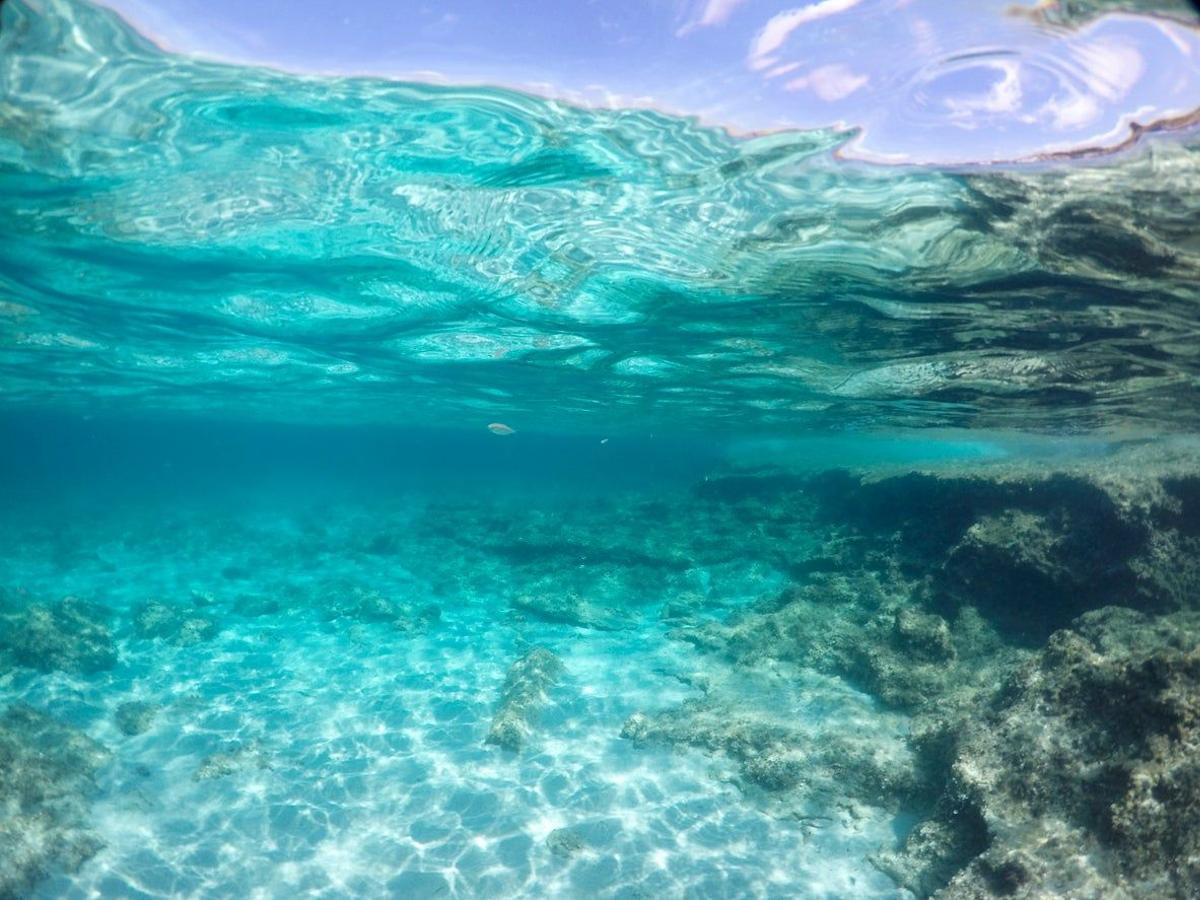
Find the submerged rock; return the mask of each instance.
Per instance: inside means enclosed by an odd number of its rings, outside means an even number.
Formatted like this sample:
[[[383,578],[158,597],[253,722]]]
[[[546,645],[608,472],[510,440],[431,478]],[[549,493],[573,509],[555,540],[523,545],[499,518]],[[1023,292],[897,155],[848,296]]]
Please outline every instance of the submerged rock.
[[[51,606],[32,605],[22,613],[8,618],[3,639],[16,663],[44,671],[61,670],[78,674],[90,674],[111,668],[117,663],[118,655],[112,636],[105,621],[106,613],[100,606],[72,597],[68,597]]]
[[[744,788],[779,795],[798,791],[805,795],[850,797],[876,806],[893,808],[916,792],[916,772],[913,757],[898,735],[840,733],[835,729],[820,733],[802,730],[791,723],[797,712],[782,698],[764,698],[752,704],[737,690],[720,690],[652,715],[637,712],[624,723],[620,736],[638,743],[659,743],[680,747],[692,747],[723,755],[737,764],[739,784]]]
[[[235,598],[232,608],[235,614],[248,618],[276,615],[283,611],[284,606],[278,598],[268,595],[242,593]]]
[[[543,647],[534,647],[511,666],[505,678],[500,701],[485,742],[513,751],[519,750],[525,745],[547,700],[547,690],[557,682],[563,670],[562,662],[557,655]]]
[[[943,593],[980,608],[1007,632],[1027,642],[1044,640],[1052,630],[1097,604],[1097,597],[1133,599],[1133,572],[1119,560],[1140,542],[1134,534],[1094,512],[1090,515],[1069,507],[1059,507],[1047,513],[1012,508],[985,515],[972,524],[949,552],[942,568],[939,586]],[[1101,534],[1107,529],[1118,529],[1121,533],[1115,536]]]
[[[189,646],[209,640],[216,635],[219,629],[215,621],[205,616],[197,614],[194,609],[179,605],[170,605],[154,599],[141,604],[135,609],[133,621],[135,633],[142,638],[158,638],[178,646]]]
[[[354,584],[348,585],[336,584],[325,589],[322,613],[326,619],[348,619],[362,623],[386,624],[398,631],[410,633],[422,633],[441,618],[441,609],[434,604],[397,601],[373,589]]]
[[[556,594],[519,595],[511,600],[511,604],[515,609],[540,620],[556,624],[564,624],[600,630],[617,630],[628,627],[629,623],[615,610],[596,605],[574,593]]]
[[[1072,629],[1057,632],[1037,658],[1014,672],[995,699],[958,733],[949,752],[950,764],[943,793],[930,817],[913,832],[898,851],[878,856],[878,864],[917,894],[951,898],[1010,897],[1179,897],[1200,895],[1200,633],[1200,613],[1178,613],[1157,619],[1131,610],[1108,608],[1083,615]]]
[[[792,587],[756,607],[731,617],[727,623],[709,622],[672,632],[674,637],[722,655],[740,666],[752,666],[764,660],[783,661],[846,679],[896,709],[914,710],[987,683],[995,666],[1014,655],[987,642],[988,629],[972,611],[961,612],[952,623],[919,607],[918,586],[890,572],[850,571],[834,575],[816,574],[806,584]]]
[[[270,769],[270,762],[260,743],[255,740],[235,746],[228,750],[212,754],[202,759],[192,777],[194,781],[212,780],[240,772],[256,769]]]
[[[690,623],[698,621],[709,605],[703,596],[693,592],[684,592],[664,602],[659,616],[663,621],[677,623]]]
[[[583,838],[574,828],[564,827],[553,830],[546,838],[546,846],[552,854],[565,859],[570,859],[586,848],[586,844]]]
[[[134,736],[142,734],[150,728],[160,709],[157,704],[139,701],[131,701],[120,704],[114,712],[114,721],[120,731],[127,736]]]
[[[103,846],[101,840],[86,828],[91,796],[96,792],[96,772],[110,758],[107,750],[77,730],[27,706],[20,704],[9,707],[0,719],[0,898],[27,897],[39,880],[57,869],[73,872]]]
[[[942,617],[910,607],[901,607],[889,620],[874,622],[845,647],[844,665],[839,668],[841,674],[847,675],[890,706],[905,709],[914,709],[957,688],[956,676],[963,677],[962,667],[955,665],[957,657],[949,624]]]

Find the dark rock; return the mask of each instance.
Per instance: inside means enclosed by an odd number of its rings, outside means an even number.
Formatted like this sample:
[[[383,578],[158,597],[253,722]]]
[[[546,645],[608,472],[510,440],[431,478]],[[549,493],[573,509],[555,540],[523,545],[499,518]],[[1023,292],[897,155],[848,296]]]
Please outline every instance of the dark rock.
[[[942,571],[941,588],[947,595],[963,598],[996,622],[1003,630],[1026,643],[1040,644],[1047,636],[1105,598],[1133,597],[1134,574],[1123,562],[1141,543],[1112,522],[1096,521],[1072,509],[1061,509],[1049,514],[1016,509],[1008,509],[979,518],[949,552]],[[1120,531],[1118,535],[1104,535],[1106,529]]]
[[[672,598],[663,605],[660,618],[665,621],[676,622],[685,622],[694,620],[703,613],[707,605],[703,597],[694,593],[685,593]]]
[[[943,794],[929,819],[912,833],[898,852],[879,856],[880,866],[923,897],[945,882],[939,897],[1179,897],[1200,895],[1200,694],[1200,613],[1177,613],[1156,619],[1132,610],[1109,608],[1085,614],[1072,629],[1057,632],[1037,658],[1015,671],[992,702],[958,732]]]
[[[557,682],[563,670],[562,662],[553,652],[541,647],[535,647],[514,663],[507,672],[500,701],[485,742],[513,751],[520,750],[527,741],[547,699],[547,690]]]

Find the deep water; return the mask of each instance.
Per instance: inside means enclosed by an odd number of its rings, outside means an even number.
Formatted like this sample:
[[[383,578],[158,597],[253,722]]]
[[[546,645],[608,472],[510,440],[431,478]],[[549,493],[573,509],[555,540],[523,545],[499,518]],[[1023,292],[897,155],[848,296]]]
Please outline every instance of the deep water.
[[[1194,130],[1151,135],[1112,158],[956,169],[870,167],[841,161],[842,131],[741,136],[658,112],[577,108],[503,90],[293,76],[166,55],[103,9],[77,0],[8,0],[0,5],[0,897],[1164,898],[1200,896],[1200,354],[1200,158]]]

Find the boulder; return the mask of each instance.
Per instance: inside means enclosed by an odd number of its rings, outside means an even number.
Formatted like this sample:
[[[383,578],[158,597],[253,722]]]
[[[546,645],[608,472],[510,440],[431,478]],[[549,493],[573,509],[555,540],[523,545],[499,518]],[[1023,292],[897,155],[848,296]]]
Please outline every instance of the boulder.
[[[517,752],[526,744],[548,699],[547,690],[557,682],[563,672],[563,665],[558,656],[543,647],[534,647],[514,663],[507,672],[499,703],[486,739],[487,743]]]

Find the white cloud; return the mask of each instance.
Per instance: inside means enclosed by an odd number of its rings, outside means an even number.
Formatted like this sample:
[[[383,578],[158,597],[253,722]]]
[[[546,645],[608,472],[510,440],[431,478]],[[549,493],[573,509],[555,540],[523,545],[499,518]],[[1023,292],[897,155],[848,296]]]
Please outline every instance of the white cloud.
[[[787,82],[784,87],[790,91],[810,90],[823,100],[829,102],[840,100],[852,94],[868,84],[869,76],[853,72],[843,64],[831,64],[814,69],[806,75]]]
[[[707,0],[698,17],[692,18],[676,31],[676,37],[683,37],[698,28],[707,27],[724,24],[736,9],[743,4],[746,0]]]
[[[1050,119],[1051,126],[1058,130],[1069,130],[1089,124],[1100,115],[1102,108],[1093,95],[1085,94],[1075,94],[1061,101],[1057,98],[1052,98],[1040,108],[1038,113]]]
[[[800,62],[792,62],[784,64],[778,65],[764,73],[765,79],[773,79],[792,72],[802,67]]]
[[[994,60],[981,64],[987,67],[998,70],[1001,76],[984,96],[946,97],[943,102],[951,112],[962,118],[972,118],[976,113],[995,114],[1016,112],[1020,107],[1023,97],[1020,75],[1020,63],[1015,60]]]
[[[776,61],[771,55],[780,48],[794,31],[805,24],[845,12],[860,4],[863,0],[819,0],[819,2],[780,13],[769,19],[756,37],[750,49],[749,62],[752,68],[757,69],[767,68]]]
[[[698,24],[702,27],[724,23],[736,8],[746,1],[744,0],[708,0]]]

